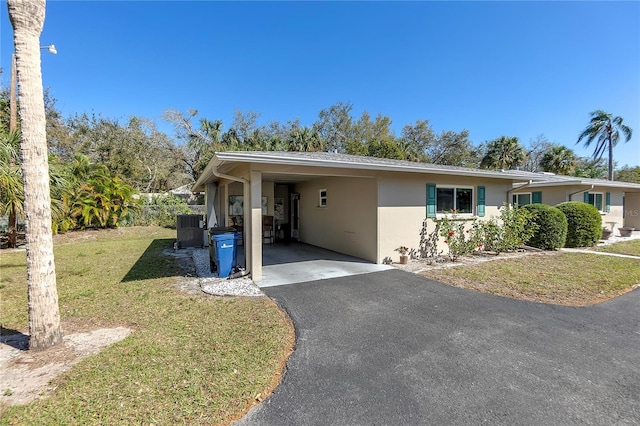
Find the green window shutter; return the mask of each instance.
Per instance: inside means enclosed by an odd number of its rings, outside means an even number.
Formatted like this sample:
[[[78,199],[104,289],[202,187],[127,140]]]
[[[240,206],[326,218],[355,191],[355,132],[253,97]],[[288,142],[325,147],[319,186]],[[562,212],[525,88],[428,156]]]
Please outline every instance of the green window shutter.
[[[436,218],[436,184],[427,184],[426,194],[427,206],[427,218]]]
[[[608,214],[610,211],[610,207],[611,203],[610,196],[610,192],[606,192],[606,210],[605,210]]]
[[[486,195],[486,191],[485,186],[478,186],[478,199],[477,216],[482,217],[486,216],[485,215]]]
[[[588,204],[589,204],[589,193],[590,192],[586,191],[584,193],[584,202]]]
[[[537,204],[542,203],[542,192],[540,191],[535,191],[537,192],[532,192],[532,202],[533,204]]]
[[[436,218],[436,210],[437,206],[436,201],[436,184],[427,184],[426,194],[427,206],[427,218]]]

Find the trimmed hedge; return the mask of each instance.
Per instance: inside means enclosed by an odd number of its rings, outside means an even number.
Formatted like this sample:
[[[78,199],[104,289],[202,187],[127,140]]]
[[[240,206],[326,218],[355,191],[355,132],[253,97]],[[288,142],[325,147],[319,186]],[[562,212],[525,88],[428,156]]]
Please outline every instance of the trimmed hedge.
[[[533,214],[532,223],[537,224],[537,229],[532,238],[528,241],[528,245],[534,247],[546,250],[555,250],[563,247],[567,236],[568,224],[565,214],[559,209],[555,207],[543,204],[530,204],[520,207],[529,211]]]
[[[590,247],[596,245],[602,234],[602,220],[600,214],[595,206],[583,202],[573,201],[558,204],[556,207],[564,213],[567,219],[568,229],[565,245],[565,247]]]

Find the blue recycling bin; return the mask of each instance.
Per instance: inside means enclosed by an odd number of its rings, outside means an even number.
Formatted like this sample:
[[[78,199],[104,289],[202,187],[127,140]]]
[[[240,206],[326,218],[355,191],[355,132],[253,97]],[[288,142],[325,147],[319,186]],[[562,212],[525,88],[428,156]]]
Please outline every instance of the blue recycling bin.
[[[225,233],[223,234],[214,235],[212,239],[214,248],[214,260],[217,272],[219,277],[228,277],[237,265],[237,242],[239,239],[241,234],[237,233]]]

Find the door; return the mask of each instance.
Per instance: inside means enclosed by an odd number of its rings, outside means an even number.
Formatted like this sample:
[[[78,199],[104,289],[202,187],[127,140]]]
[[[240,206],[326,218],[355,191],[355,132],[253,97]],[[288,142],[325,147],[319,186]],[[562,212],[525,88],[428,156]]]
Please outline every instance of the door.
[[[291,238],[299,242],[300,235],[299,234],[299,221],[300,199],[300,193],[292,193],[291,196]]]

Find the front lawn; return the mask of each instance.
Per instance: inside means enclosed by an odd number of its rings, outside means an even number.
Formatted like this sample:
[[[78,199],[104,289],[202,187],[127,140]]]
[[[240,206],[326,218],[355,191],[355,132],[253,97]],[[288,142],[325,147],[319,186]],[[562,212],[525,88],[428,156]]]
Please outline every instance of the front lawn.
[[[224,298],[181,292],[179,283],[186,279],[175,258],[163,255],[161,250],[172,247],[176,231],[157,227],[135,227],[106,231],[88,231],[55,237],[55,249],[59,303],[65,333],[94,330],[103,327],[126,326],[134,331],[129,337],[84,360],[55,380],[52,386],[56,388],[50,397],[21,406],[0,408],[1,423],[50,425],[69,424],[226,424],[244,414],[251,406],[268,395],[278,382],[281,371],[294,343],[293,327],[286,315],[269,298]],[[27,332],[27,313],[25,251],[3,251],[0,258],[0,310],[3,335],[14,331]],[[2,382],[2,392],[12,384]]]
[[[597,251],[604,252],[623,254],[636,256],[640,256],[640,239],[633,240],[620,242],[613,244],[596,248]]]
[[[447,284],[503,296],[545,303],[578,306],[590,305],[618,296],[631,290],[640,283],[640,260],[591,254],[560,252],[547,252],[512,258],[498,259],[493,261],[445,268],[434,268],[420,273],[425,277]]]

